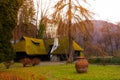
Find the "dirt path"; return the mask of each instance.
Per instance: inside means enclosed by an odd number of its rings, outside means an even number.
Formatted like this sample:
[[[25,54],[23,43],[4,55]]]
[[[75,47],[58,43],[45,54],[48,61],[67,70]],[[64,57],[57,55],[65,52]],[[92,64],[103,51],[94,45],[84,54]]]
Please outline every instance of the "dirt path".
[[[40,65],[55,65],[66,64],[66,62],[65,61],[59,62],[53,62],[47,61],[49,62],[41,62]]]

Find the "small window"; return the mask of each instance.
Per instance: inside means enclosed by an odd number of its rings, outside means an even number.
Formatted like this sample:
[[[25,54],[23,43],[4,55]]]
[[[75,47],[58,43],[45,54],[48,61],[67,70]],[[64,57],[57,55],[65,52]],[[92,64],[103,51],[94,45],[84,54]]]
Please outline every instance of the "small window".
[[[36,45],[37,46],[41,45],[40,44],[40,43],[32,41],[32,43]]]

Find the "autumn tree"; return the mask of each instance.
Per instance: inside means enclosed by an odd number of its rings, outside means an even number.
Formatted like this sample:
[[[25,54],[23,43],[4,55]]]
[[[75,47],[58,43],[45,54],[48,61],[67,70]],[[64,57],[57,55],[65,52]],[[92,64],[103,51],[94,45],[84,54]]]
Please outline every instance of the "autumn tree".
[[[11,43],[10,44],[10,40],[12,36],[12,31],[15,27],[17,24],[17,17],[18,11],[20,7],[22,4],[23,0],[1,0],[0,3],[0,62],[5,61],[12,60],[14,58],[14,54]]]
[[[110,25],[103,24],[103,28],[101,29],[103,37],[103,39],[102,39],[105,45],[107,50],[106,51],[110,53],[111,53],[112,56],[114,52],[113,41],[113,35],[114,31],[112,30],[112,26]],[[107,22],[106,21],[106,23],[107,23]]]
[[[120,48],[120,23],[117,24],[117,29],[114,35],[115,42],[116,50],[119,50]]]
[[[119,23],[114,27],[115,29],[113,34],[112,32],[112,39],[113,37],[112,43],[113,41],[114,52],[113,56],[115,56],[120,57],[120,23]]]
[[[71,1],[73,0],[59,0],[54,6],[55,12],[54,10],[53,16],[53,20],[54,18],[57,22],[59,26],[58,29],[58,33],[62,33],[61,32],[63,33],[63,31],[68,34],[67,35],[69,38],[69,55],[68,62],[72,62],[73,60],[73,34],[75,31],[76,30],[74,26],[73,25],[72,27],[73,23],[78,23],[79,28],[83,35],[87,37],[88,37],[88,32],[85,30],[87,30],[83,22],[82,24],[81,21],[86,20],[88,21],[86,22],[90,22],[89,19],[90,18],[92,13],[84,7],[83,7],[82,3],[87,3],[86,0],[80,0],[82,1],[77,0]],[[61,23],[63,22],[64,24]]]
[[[37,29],[35,25],[35,13],[34,4],[33,0],[24,0],[23,4],[22,5],[19,10],[18,19],[18,23],[16,27],[17,30],[18,28],[18,32],[14,33],[16,34],[20,34],[19,38],[20,37],[21,38],[23,36],[36,37],[35,33],[36,35],[37,33]]]
[[[18,24],[27,23],[25,24],[32,23],[35,21],[34,15],[35,17],[35,12],[34,7],[33,0],[24,0],[23,5],[20,7],[18,16],[18,20],[19,20]]]

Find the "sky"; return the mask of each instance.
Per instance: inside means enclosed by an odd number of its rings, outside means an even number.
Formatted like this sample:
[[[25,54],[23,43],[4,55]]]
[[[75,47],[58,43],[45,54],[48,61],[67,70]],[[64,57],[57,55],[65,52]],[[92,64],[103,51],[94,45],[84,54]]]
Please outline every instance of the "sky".
[[[117,24],[115,23],[120,22],[120,8],[119,10],[120,6],[120,0],[87,0],[85,1],[89,1],[87,2],[91,5],[88,6],[89,10],[95,13],[96,14],[92,17],[96,20],[103,20]],[[54,4],[56,0],[48,0],[50,1],[46,0],[48,1],[44,0],[42,0],[47,2],[47,4],[46,2],[44,6],[48,6],[46,5],[50,3],[48,2],[52,3],[50,2],[54,3],[50,5],[53,5]],[[51,11],[53,10],[48,9]],[[77,0],[79,1],[81,0]]]
[[[86,0],[91,4],[90,8],[92,8],[90,10],[95,13],[94,17],[93,15],[94,19],[99,20],[103,20],[114,23],[120,22],[120,0]]]

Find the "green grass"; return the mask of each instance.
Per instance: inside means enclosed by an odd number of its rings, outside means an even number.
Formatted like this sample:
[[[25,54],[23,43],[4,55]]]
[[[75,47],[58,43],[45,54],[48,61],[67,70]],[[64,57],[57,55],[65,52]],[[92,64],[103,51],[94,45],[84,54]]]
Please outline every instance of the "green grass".
[[[74,64],[69,64],[53,65],[43,65],[31,67],[27,67],[23,68],[21,64],[15,63],[17,64],[12,65],[10,69],[4,69],[6,68],[2,65],[4,64],[0,64],[0,72],[3,72],[12,73],[16,75],[18,75],[26,80],[31,80],[31,77],[34,80],[120,80],[120,65],[105,65],[107,66],[99,65],[89,65],[88,71],[87,73],[83,73],[79,74],[76,72]]]

